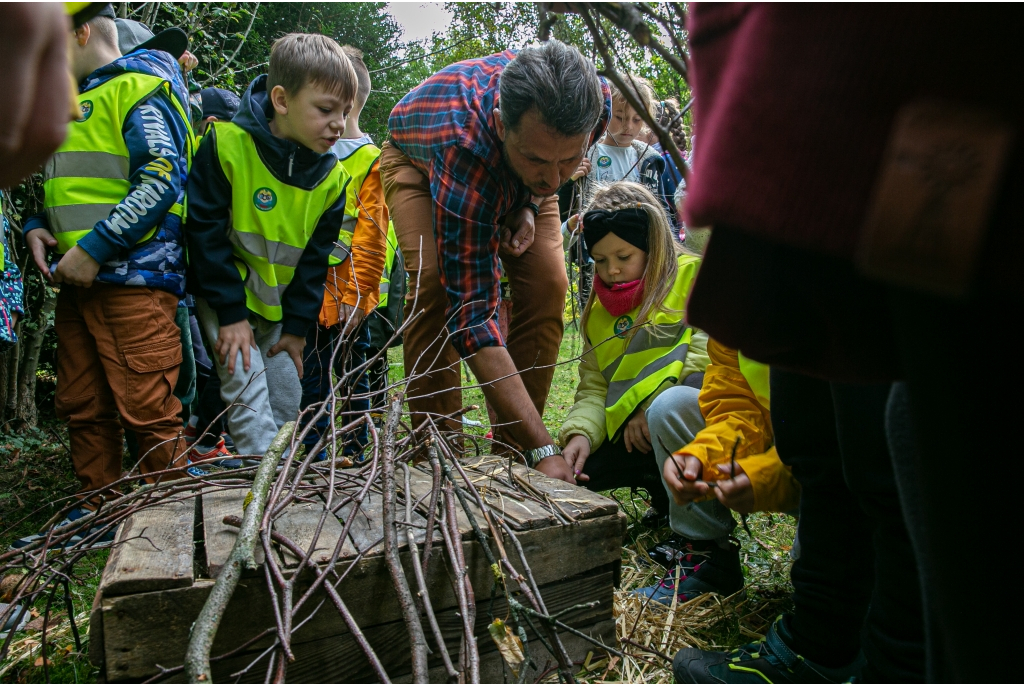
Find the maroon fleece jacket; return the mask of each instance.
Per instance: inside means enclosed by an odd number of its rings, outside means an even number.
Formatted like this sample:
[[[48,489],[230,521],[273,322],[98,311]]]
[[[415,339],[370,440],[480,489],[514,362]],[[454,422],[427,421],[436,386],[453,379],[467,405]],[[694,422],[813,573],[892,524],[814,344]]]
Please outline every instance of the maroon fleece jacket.
[[[884,302],[885,286],[858,273],[853,261],[894,119],[902,106],[925,99],[979,105],[998,110],[1019,132],[1024,121],[1024,60],[1022,23],[1011,6],[832,4],[711,5],[692,4],[689,22],[695,139],[694,162],[686,206],[686,224],[715,226],[688,308],[689,319],[717,339],[759,360],[834,379],[880,380],[897,376]],[[1024,271],[1016,266],[1024,249],[1021,206],[1024,199],[1019,147],[1013,148],[979,261],[974,293],[990,288],[1024,290]]]

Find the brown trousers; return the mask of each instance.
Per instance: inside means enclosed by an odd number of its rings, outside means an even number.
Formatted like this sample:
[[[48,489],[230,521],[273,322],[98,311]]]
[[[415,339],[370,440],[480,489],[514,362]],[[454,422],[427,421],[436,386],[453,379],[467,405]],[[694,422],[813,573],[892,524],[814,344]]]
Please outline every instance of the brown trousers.
[[[134,431],[138,440],[141,473],[149,473],[167,468],[177,454],[184,452],[179,401],[173,394],[182,358],[180,331],[174,320],[178,299],[171,293],[151,288],[94,283],[89,289],[62,284],[55,311],[55,329],[58,337],[56,407],[58,417],[68,422],[73,465],[83,493],[101,488],[122,477],[123,428]]]
[[[439,278],[439,261],[433,223],[433,202],[427,177],[396,147],[386,143],[382,151],[380,169],[386,200],[410,278],[405,308],[406,320],[410,318],[414,301],[423,314],[405,330],[403,351],[406,375],[414,369],[428,372],[409,383],[409,403],[415,426],[424,419],[422,414],[449,415],[462,408],[460,357],[446,337],[448,298]],[[506,342],[508,351],[538,412],[542,415],[552,379],[563,332],[563,315],[568,284],[556,197],[545,200],[536,219],[534,243],[519,257],[506,257],[502,261],[512,294],[511,318]],[[517,417],[501,417],[501,421],[514,421]]]

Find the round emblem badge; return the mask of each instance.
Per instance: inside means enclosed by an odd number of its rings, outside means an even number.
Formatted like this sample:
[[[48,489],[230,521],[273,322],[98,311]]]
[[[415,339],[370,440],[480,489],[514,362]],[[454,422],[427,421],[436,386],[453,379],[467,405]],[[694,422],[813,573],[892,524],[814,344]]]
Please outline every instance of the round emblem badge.
[[[277,197],[271,188],[263,187],[256,190],[253,197],[254,205],[261,211],[268,211],[274,208],[277,202]]]
[[[612,162],[610,157],[606,155],[600,155],[597,161],[597,165],[602,168],[606,168],[611,166]]]
[[[624,315],[615,320],[614,327],[615,336],[622,337],[627,330],[632,326],[633,320],[628,315]]]
[[[80,103],[81,118],[77,121],[84,121],[88,119],[91,115],[93,111],[93,103],[87,100]]]

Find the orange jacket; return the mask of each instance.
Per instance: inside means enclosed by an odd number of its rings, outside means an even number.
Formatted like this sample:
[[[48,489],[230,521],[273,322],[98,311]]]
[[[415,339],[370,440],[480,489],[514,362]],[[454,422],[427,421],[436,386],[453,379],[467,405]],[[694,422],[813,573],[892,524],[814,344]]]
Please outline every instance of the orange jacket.
[[[737,352],[709,338],[707,349],[709,360],[699,398],[700,408],[707,426],[697,434],[694,440],[675,454],[698,457],[703,466],[703,479],[708,481],[726,479],[730,476],[718,472],[717,464],[729,465],[734,445],[739,438],[740,443],[736,451],[736,459],[750,478],[754,490],[755,506],[757,511],[790,511],[799,505],[800,487],[789,468],[780,461],[775,447],[770,410],[759,403],[740,370]]]
[[[359,192],[359,214],[353,233],[350,257],[339,265],[328,270],[324,294],[324,300],[319,319],[320,325],[331,326],[340,322],[340,304],[358,307],[367,315],[378,305],[381,276],[385,265],[387,228],[389,219],[380,176],[378,159],[367,175]]]

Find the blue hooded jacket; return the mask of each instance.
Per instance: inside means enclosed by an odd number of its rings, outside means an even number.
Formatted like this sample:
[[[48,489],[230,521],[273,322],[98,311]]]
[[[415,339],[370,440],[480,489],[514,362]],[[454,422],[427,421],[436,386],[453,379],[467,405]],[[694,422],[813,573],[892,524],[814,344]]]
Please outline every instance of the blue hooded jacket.
[[[97,222],[90,233],[77,244],[101,265],[96,281],[119,285],[142,286],[166,290],[180,297],[184,295],[185,265],[181,218],[168,212],[175,202],[183,202],[188,166],[189,123],[181,118],[165,90],[160,89],[138,103],[125,120],[122,131],[129,154],[129,178],[131,187],[126,197],[139,190],[147,177],[170,187],[157,204],[119,233],[111,229],[106,220]],[[126,72],[140,73],[159,77],[170,82],[172,93],[185,112],[189,111],[188,91],[179,66],[169,53],[153,50],[139,50],[123,56],[91,73],[80,85],[80,92],[85,93]],[[173,166],[168,174],[157,174],[157,169],[146,166],[155,158],[151,151],[154,139],[159,139],[159,155]],[[25,224],[25,235],[36,228],[49,228],[44,213],[31,217]],[[138,242],[155,226],[159,227],[154,236],[143,243]],[[50,270],[56,269],[56,259]]]

